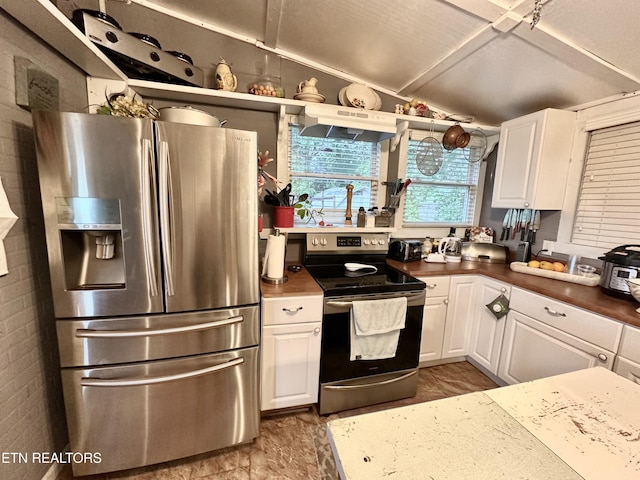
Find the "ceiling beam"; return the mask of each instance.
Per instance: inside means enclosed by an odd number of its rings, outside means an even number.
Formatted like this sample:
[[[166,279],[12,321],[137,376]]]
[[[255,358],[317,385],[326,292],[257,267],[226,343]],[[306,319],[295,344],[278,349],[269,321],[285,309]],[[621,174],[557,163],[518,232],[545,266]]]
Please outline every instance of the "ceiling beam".
[[[277,48],[279,34],[282,14],[283,7],[282,9],[283,0],[267,0],[266,13],[264,32],[264,44],[268,47],[273,48]]]

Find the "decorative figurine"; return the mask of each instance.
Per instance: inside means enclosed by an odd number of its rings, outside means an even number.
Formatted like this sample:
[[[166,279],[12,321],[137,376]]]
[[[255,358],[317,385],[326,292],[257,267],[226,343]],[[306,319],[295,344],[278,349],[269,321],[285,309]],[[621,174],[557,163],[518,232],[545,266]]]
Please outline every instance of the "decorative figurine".
[[[229,66],[224,59],[221,57],[220,61],[217,65],[215,73],[215,77],[216,81],[217,89],[228,91],[236,91],[237,85],[237,78],[232,72]]]

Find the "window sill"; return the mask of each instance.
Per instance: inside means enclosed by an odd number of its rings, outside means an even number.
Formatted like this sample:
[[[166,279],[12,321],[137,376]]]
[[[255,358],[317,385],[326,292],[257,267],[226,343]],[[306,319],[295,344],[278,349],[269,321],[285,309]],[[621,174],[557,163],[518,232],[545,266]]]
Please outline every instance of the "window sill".
[[[322,232],[331,233],[350,233],[354,234],[369,233],[389,233],[394,232],[398,229],[391,227],[366,227],[346,226],[322,227],[316,226],[318,227],[302,227],[278,228],[281,233],[304,234],[318,234]],[[260,239],[265,239],[276,230],[275,226],[270,228],[265,228],[260,234]]]

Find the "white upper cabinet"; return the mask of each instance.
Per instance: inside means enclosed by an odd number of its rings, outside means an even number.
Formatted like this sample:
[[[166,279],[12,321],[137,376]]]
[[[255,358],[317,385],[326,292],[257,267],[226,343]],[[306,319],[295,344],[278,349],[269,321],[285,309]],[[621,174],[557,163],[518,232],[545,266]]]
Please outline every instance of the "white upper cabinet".
[[[501,129],[492,201],[492,208],[524,208],[544,210],[558,210],[562,208],[570,161],[576,118],[576,112],[552,109],[547,109],[502,123]]]

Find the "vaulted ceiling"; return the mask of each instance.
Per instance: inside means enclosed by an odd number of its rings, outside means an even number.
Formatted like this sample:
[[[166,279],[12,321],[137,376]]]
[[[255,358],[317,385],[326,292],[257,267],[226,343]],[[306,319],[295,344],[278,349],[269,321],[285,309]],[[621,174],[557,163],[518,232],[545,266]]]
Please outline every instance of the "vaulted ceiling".
[[[640,15],[640,2],[625,0],[542,0],[539,23],[531,29],[535,0],[125,0],[109,0],[105,7],[135,14],[138,24],[159,18],[223,35],[230,42],[244,44],[352,81],[364,83],[381,92],[404,98],[419,97],[438,109],[450,113],[473,114],[479,122],[496,125],[505,120],[548,107],[571,108],[608,97],[640,90],[640,56],[635,54],[635,42],[640,39],[636,22]],[[56,0],[55,4],[62,10],[98,5],[98,0]],[[123,12],[117,18],[122,23]]]

